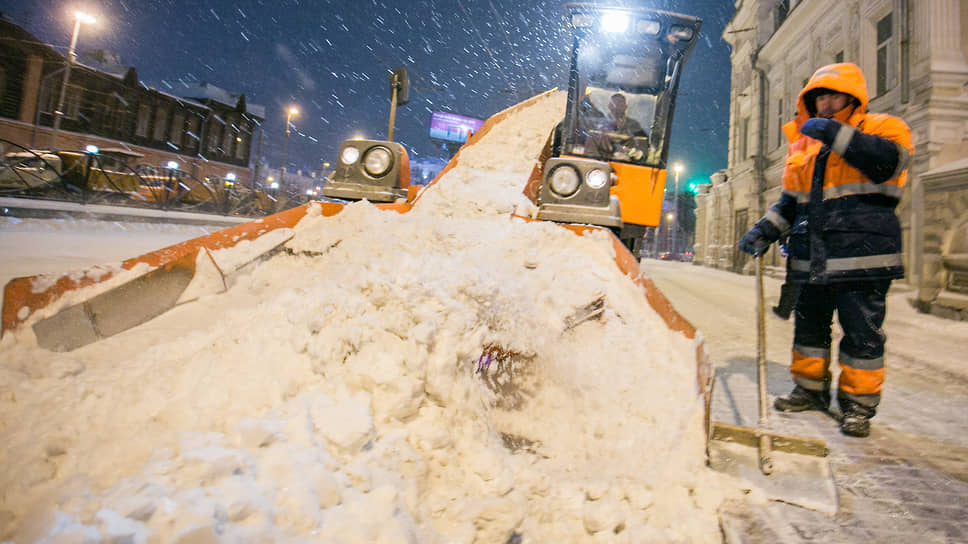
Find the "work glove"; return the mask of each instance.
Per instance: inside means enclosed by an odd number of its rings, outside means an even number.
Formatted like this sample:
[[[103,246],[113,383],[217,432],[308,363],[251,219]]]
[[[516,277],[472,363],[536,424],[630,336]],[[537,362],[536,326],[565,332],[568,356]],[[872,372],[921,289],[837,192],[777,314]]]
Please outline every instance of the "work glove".
[[[643,156],[643,151],[636,148],[629,146],[623,147],[623,149],[628,157],[632,160],[639,161]]]
[[[779,230],[765,219],[760,221],[742,237],[738,244],[739,249],[744,252],[755,256],[763,254],[770,245],[779,238]]]
[[[820,118],[810,118],[800,127],[800,132],[809,137],[820,141],[829,146],[833,145],[833,143],[839,131],[843,125],[838,121],[832,119]]]

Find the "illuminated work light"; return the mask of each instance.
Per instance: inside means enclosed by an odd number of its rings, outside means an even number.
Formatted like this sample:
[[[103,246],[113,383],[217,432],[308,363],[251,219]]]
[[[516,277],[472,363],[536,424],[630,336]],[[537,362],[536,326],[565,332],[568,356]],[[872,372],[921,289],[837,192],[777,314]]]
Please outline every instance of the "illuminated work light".
[[[384,147],[374,147],[366,152],[363,162],[366,173],[372,176],[377,177],[384,175],[389,170],[392,165],[392,156],[389,150]]]
[[[560,165],[551,172],[550,179],[550,184],[551,190],[559,196],[565,198],[571,196],[578,190],[580,181],[579,175],[575,168],[569,165]]]
[[[403,146],[397,142],[359,139],[351,139],[343,142],[339,155],[340,161],[322,189],[322,196],[347,200],[368,200],[372,202],[393,202],[407,197],[410,177],[409,159]]]
[[[679,41],[687,41],[693,38],[694,33],[694,29],[690,27],[683,26],[677,25],[673,25],[670,29],[669,35]]]
[[[586,175],[586,182],[588,186],[594,189],[599,189],[605,186],[608,181],[608,174],[602,169],[594,168],[596,169],[589,170]]]
[[[343,164],[348,165],[354,164],[358,159],[360,155],[360,151],[359,148],[351,146],[346,146],[343,150],[340,155],[340,159]]]
[[[602,15],[601,23],[603,31],[614,33],[624,33],[628,29],[629,23],[629,17],[624,14],[616,12],[608,12]]]
[[[636,29],[640,34],[657,35],[660,29],[660,25],[657,21],[647,20],[640,20],[637,22]]]
[[[596,160],[571,157],[550,158],[545,165],[544,174],[538,197],[538,219],[567,223],[581,223],[598,225],[619,229],[623,225],[619,208],[619,199],[610,193],[612,174],[612,167],[606,162]]]

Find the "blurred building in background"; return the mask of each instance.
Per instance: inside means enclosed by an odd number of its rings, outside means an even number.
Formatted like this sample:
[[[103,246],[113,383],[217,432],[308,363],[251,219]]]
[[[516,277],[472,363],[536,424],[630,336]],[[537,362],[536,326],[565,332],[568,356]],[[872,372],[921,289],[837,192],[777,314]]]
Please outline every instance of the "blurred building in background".
[[[89,51],[81,54],[72,66],[65,90],[60,127],[56,137],[56,148],[67,150],[84,150],[89,144],[100,148],[121,147],[142,154],[145,164],[160,167],[173,161],[196,178],[223,177],[232,172],[240,180],[250,180],[249,162],[254,132],[265,116],[263,107],[246,103],[245,95],[235,95],[212,85],[202,84],[177,89],[174,94],[147,87],[140,82],[135,68],[122,65],[117,55],[107,51]],[[68,58],[5,17],[0,16],[0,138],[26,148],[48,150],[51,146],[54,118]]]

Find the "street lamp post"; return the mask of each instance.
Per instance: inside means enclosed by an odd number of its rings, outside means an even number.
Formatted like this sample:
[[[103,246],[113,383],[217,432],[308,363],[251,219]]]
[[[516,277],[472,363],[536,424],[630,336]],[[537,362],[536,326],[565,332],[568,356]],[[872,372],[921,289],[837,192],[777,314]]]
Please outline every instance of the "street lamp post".
[[[291,107],[287,110],[287,114],[283,155],[283,159],[280,171],[280,177],[279,184],[282,189],[286,191],[285,178],[287,157],[288,155],[288,146],[291,129],[290,129],[292,117],[299,114],[299,110],[295,107]]]
[[[675,163],[673,169],[675,176],[675,182],[674,203],[675,203],[672,229],[672,234],[673,238],[672,243],[672,255],[674,258],[678,258],[677,248],[678,250],[679,212],[679,199],[678,195],[679,177],[680,173],[683,169],[682,163]]]
[[[57,105],[55,109],[50,142],[51,149],[56,149],[57,145],[57,138],[64,106],[65,96],[69,81],[71,69],[76,60],[76,55],[75,51],[81,24],[84,23],[93,24],[96,20],[93,16],[77,11],[75,14],[75,20],[68,55],[68,62],[65,68]]]

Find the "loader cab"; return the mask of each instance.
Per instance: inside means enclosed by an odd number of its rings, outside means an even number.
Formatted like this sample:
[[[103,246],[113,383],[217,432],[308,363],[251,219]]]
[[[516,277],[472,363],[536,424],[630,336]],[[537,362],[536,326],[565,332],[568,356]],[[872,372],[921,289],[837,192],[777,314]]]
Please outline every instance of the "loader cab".
[[[702,20],[690,16],[641,8],[615,8],[589,4],[569,4],[565,7],[573,38],[568,93],[564,119],[555,130],[551,155],[542,168],[541,186],[538,192],[538,218],[561,222],[594,224],[613,228],[623,240],[641,238],[647,226],[658,226],[662,206],[670,134],[676,95],[682,68],[698,37]]]
[[[410,184],[410,167],[407,152],[401,144],[390,141],[352,139],[344,141],[341,145],[336,168],[321,190],[323,197],[347,200],[363,200],[385,203],[407,198]]]

